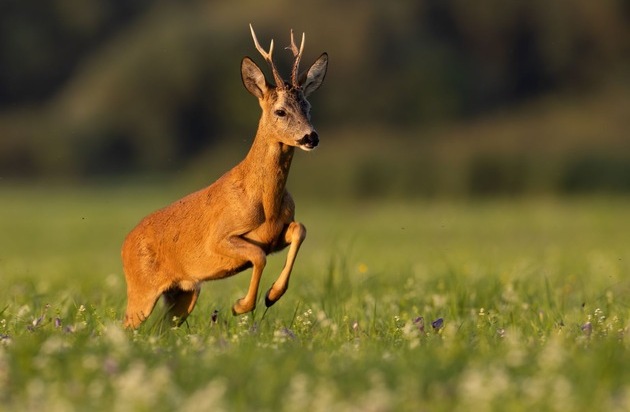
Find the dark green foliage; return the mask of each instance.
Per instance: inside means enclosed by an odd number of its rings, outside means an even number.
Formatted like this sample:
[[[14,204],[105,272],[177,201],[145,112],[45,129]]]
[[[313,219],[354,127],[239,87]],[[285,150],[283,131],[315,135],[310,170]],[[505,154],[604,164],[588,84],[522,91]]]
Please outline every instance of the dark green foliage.
[[[364,133],[386,129],[381,145],[397,144],[417,151],[416,143],[453,138],[449,125],[461,125],[478,118],[496,121],[497,112],[523,112],[521,105],[528,102],[532,126],[542,117],[561,117],[558,107],[545,114],[544,96],[553,95],[561,105],[584,99],[602,100],[602,111],[616,100],[613,89],[627,90],[628,18],[622,1],[514,2],[491,1],[482,4],[430,1],[329,1],[297,4],[284,0],[275,3],[221,4],[216,2],[104,1],[57,0],[44,3],[8,0],[0,5],[0,177],[55,177],[69,179],[108,175],[182,170],[203,158],[215,163],[218,145],[247,145],[255,131],[258,109],[239,83],[238,63],[244,54],[257,58],[246,25],[252,22],[265,40],[276,38],[276,58],[286,73],[289,53],[284,53],[289,28],[307,32],[305,66],[324,50],[331,55],[331,69],[324,88],[313,99],[314,124],[334,141],[349,140],[361,146]],[[523,139],[546,152],[561,145],[559,177],[551,167],[541,176],[531,170],[538,169],[537,156],[480,151],[471,138],[453,141],[451,154],[418,153],[418,161],[382,159],[378,150],[368,158],[353,158],[354,148],[341,153],[349,170],[344,191],[360,197],[375,197],[384,194],[432,196],[441,192],[476,195],[529,193],[548,189],[564,191],[627,191],[625,160],[614,156],[625,134],[617,131],[624,118],[609,110],[601,123],[587,111],[580,115],[585,123],[613,125],[590,137],[599,144],[598,159],[581,160],[582,149],[576,138],[578,126],[566,122],[549,137],[533,135]],[[517,133],[524,125],[516,120],[488,138],[494,147],[501,147],[504,135]],[[457,185],[448,188],[453,176],[443,173],[461,160],[456,154],[465,149],[468,165],[457,165]],[[561,182],[551,186],[540,183],[548,179]]]

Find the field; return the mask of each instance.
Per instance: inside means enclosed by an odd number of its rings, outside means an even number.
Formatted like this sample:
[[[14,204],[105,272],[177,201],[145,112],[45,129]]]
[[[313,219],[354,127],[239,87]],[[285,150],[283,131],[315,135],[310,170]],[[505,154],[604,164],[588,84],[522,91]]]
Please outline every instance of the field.
[[[233,301],[245,293],[250,271],[229,279],[205,284],[197,307],[184,326],[173,330],[160,324],[157,312],[137,333],[120,328],[126,297],[118,250],[124,236],[142,216],[189,191],[171,184],[166,187],[33,188],[5,187],[0,190],[0,410],[49,411],[217,411],[221,410],[292,411],[549,411],[630,411],[630,199],[623,198],[337,202],[297,198],[298,217],[309,230],[287,294],[266,313],[262,301],[255,313],[235,318],[229,313]],[[284,253],[270,258],[261,287],[266,291],[284,262]]]

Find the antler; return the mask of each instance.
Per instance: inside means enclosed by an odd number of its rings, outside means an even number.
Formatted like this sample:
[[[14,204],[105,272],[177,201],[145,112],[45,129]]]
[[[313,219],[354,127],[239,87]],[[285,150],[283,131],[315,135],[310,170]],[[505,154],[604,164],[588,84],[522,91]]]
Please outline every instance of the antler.
[[[291,80],[293,87],[298,88],[299,86],[299,78],[298,80],[299,72],[299,65],[303,51],[304,47],[305,39],[305,33],[302,34],[301,45],[299,51],[296,45],[294,39],[293,31],[291,28],[291,44],[290,49],[293,54],[295,59],[293,67],[292,72]],[[289,47],[286,48],[289,49]]]
[[[261,54],[271,67],[275,82],[277,87],[281,87],[284,85],[284,81],[276,68],[274,63],[272,59],[272,54],[274,45],[272,38],[269,49],[269,52],[266,52],[260,45],[257,38],[253,28],[251,24],[249,24],[254,43],[257,50]]]

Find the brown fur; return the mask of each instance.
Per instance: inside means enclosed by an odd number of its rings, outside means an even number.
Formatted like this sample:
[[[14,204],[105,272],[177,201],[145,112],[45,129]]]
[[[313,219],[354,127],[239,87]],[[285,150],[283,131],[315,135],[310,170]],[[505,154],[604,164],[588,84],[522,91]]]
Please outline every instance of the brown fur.
[[[244,85],[259,101],[262,111],[257,132],[250,150],[245,159],[208,187],[191,194],[144,218],[127,236],[122,247],[122,259],[127,285],[127,307],[124,324],[127,328],[136,328],[150,315],[159,297],[163,295],[168,309],[168,316],[179,324],[191,313],[198,298],[201,282],[231,276],[252,266],[252,276],[247,294],[233,305],[233,314],[247,313],[255,308],[259,284],[268,254],[289,247],[286,263],[280,275],[268,291],[265,299],[267,307],[276,302],[286,291],[296,255],[306,235],[306,227],[294,220],[294,202],[285,187],[295,148],[312,149],[318,140],[309,118],[309,105],[305,97],[321,85],[327,68],[327,55],[323,54],[303,75],[300,85],[270,85],[256,64],[250,58],[244,58],[241,69]]]

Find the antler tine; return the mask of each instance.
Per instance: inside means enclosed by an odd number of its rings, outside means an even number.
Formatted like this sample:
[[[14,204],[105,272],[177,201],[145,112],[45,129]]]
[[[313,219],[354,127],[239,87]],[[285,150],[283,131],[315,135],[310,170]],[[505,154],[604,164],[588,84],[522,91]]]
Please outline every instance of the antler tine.
[[[277,70],[273,61],[272,56],[274,45],[273,38],[270,43],[269,52],[266,52],[260,45],[257,38],[254,30],[251,24],[249,24],[253,40],[257,51],[261,54],[271,67],[275,82],[276,82],[276,86],[281,87],[284,85],[284,81]]]
[[[299,78],[298,80],[299,72],[299,65],[303,51],[305,42],[305,33],[303,32],[301,41],[301,45],[299,51],[295,43],[294,38],[293,30],[291,28],[291,44],[290,48],[295,58],[295,61],[293,67],[291,80],[293,87],[299,87]]]

